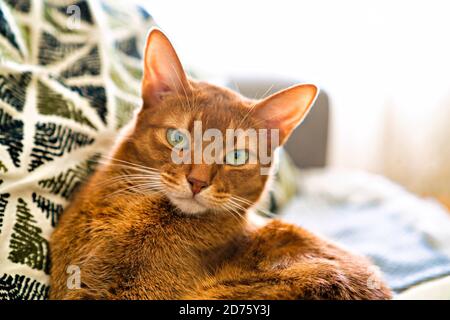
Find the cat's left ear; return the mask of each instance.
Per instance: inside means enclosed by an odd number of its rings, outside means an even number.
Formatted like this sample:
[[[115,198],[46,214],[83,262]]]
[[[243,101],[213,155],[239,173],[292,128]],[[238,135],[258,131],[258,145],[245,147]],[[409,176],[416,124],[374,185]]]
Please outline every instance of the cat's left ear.
[[[189,83],[180,61],[175,51],[168,38],[158,28],[152,28],[148,35],[144,55],[144,68],[142,84],[142,94],[144,101],[144,108],[147,105],[155,105],[162,99],[164,95],[171,94],[186,94],[190,89]]]
[[[301,84],[286,89],[272,95],[262,101],[255,106],[254,116],[260,121],[263,121],[266,128],[279,130],[279,138],[280,145],[284,144],[292,132],[304,119],[314,103],[319,91],[315,85],[309,84]]]

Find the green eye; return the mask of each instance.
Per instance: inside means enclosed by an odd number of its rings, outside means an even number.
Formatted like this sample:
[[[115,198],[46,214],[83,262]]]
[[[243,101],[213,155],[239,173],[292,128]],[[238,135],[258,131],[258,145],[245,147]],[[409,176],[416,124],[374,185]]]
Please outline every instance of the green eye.
[[[225,163],[229,165],[235,166],[239,166],[244,164],[248,161],[249,155],[247,150],[236,150],[229,152],[225,157]]]
[[[187,136],[179,130],[170,128],[167,131],[166,135],[167,141],[168,141],[170,145],[179,149],[187,149],[189,145],[189,142]]]

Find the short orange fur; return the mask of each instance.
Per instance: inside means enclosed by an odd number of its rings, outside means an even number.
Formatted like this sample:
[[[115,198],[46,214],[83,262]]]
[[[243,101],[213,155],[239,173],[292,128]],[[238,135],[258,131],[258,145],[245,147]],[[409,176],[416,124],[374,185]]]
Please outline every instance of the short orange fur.
[[[248,209],[257,202],[266,189],[269,177],[260,174],[260,164],[245,164],[241,166],[231,166],[224,164],[174,164],[170,159],[171,148],[166,139],[166,129],[181,126],[191,131],[193,120],[200,120],[205,128],[216,128],[223,132],[228,128],[278,128],[282,142],[286,141],[290,133],[302,120],[313,103],[318,90],[312,85],[299,85],[276,94],[263,101],[252,101],[224,88],[188,79],[169,41],[159,30],[155,29],[149,34],[145,53],[143,85],[143,107],[112,153],[112,158],[98,169],[78,193],[64,213],[51,239],[51,299],[371,299],[386,299],[392,296],[384,282],[371,272],[370,263],[303,229],[275,220],[260,228],[252,226],[247,217]],[[81,289],[71,289],[67,287],[69,265],[77,265],[81,271]],[[379,286],[368,286],[375,281]]]

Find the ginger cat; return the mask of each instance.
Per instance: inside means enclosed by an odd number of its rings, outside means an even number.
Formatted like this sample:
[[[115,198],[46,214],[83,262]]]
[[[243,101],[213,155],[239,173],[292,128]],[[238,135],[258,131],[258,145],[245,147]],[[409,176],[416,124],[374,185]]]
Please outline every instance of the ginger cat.
[[[289,88],[260,101],[249,100],[227,89],[188,79],[170,42],[161,31],[154,29],[148,35],[144,58],[144,74],[142,84],[143,105],[136,118],[112,152],[112,156],[87,182],[64,213],[51,239],[51,285],[50,298],[56,299],[391,299],[390,289],[371,271],[369,262],[301,228],[275,220],[260,228],[253,227],[248,220],[248,210],[262,195],[270,177],[261,173],[263,167],[269,168],[273,163],[248,162],[249,154],[255,150],[242,149],[219,155],[224,163],[213,163],[175,164],[172,157],[176,147],[183,144],[193,130],[194,120],[202,122],[202,130],[214,128],[224,134],[227,128],[248,129],[277,129],[281,144],[285,142],[294,128],[301,122],[313,104],[318,91],[314,85],[304,84]],[[74,266],[80,270],[80,288],[68,287],[69,269]],[[178,155],[191,155],[190,145],[175,150]],[[266,135],[270,155],[277,148]]]

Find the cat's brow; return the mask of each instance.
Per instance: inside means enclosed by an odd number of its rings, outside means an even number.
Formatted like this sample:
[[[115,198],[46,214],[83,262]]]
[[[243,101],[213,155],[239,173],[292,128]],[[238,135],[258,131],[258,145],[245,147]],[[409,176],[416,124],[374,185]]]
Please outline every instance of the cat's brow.
[[[148,128],[157,129],[165,129],[172,128],[172,126],[168,126],[159,124],[150,124],[146,127]]]
[[[148,124],[147,128],[162,129],[175,128],[180,129],[185,127],[179,124],[181,123],[173,121],[169,122],[161,121],[161,123],[152,123]]]

